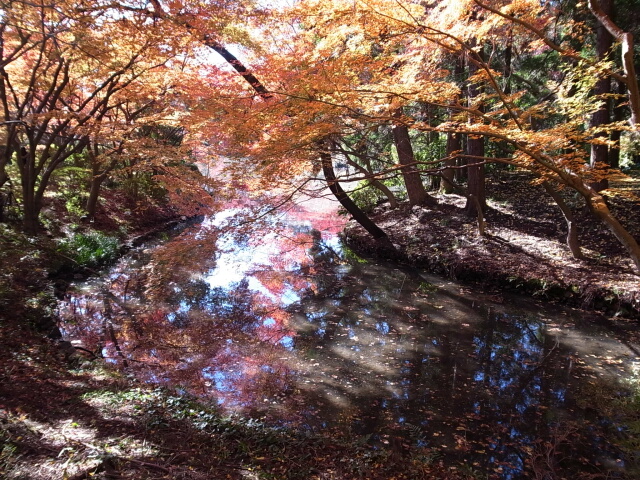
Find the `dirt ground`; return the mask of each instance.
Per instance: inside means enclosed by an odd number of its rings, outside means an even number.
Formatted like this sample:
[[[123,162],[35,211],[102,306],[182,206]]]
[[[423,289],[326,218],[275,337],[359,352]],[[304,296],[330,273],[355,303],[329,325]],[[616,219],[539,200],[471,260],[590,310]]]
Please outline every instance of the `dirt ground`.
[[[579,227],[579,234],[585,259],[575,260],[566,244],[566,224],[558,207],[541,186],[532,185],[528,175],[521,173],[504,173],[487,183],[488,210],[485,215],[486,236],[479,236],[477,218],[464,214],[465,199],[458,195],[438,195],[438,208],[405,205],[397,210],[389,210],[384,204],[375,208],[371,215],[373,219],[388,235],[400,252],[401,260],[405,263],[459,280],[470,281],[490,288],[513,289],[587,309],[602,310],[609,314],[636,318],[640,317],[640,276],[634,273],[632,262],[611,232],[588,212],[580,198],[563,191],[564,197],[575,213]],[[636,239],[640,239],[640,173],[633,176],[618,175],[604,193],[611,210]],[[346,241],[357,251],[376,255],[382,252],[361,227],[351,221],[345,233]]]

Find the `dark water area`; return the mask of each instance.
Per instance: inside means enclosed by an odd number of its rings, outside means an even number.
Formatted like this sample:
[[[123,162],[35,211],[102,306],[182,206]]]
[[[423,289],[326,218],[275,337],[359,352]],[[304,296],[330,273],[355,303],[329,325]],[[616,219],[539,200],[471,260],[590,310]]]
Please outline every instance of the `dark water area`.
[[[621,382],[634,376],[638,362],[638,346],[627,342],[596,315],[495,292],[485,293],[417,271],[363,260],[342,247],[335,235],[344,221],[328,211],[314,226],[302,220],[310,213],[299,209],[282,228],[273,223],[261,231],[222,236],[220,227],[232,217],[229,212],[158,246],[134,252],[103,277],[76,286],[60,306],[66,337],[147,381],[197,395],[218,405],[223,412],[256,418],[269,425],[345,437],[377,449],[392,449],[400,458],[412,449],[427,447],[435,458],[458,462],[484,478],[534,478],[546,463],[549,471],[564,472],[569,479],[599,473],[616,479],[625,469],[625,457],[618,445],[625,428],[618,423],[609,399],[626,394]]]

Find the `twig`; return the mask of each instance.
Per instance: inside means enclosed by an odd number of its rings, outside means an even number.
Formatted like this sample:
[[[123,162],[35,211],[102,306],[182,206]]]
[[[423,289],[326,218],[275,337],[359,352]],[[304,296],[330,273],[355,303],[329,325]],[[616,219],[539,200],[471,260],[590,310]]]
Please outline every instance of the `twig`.
[[[163,471],[167,473],[171,473],[171,470],[167,468],[160,465],[148,462],[146,462],[134,459],[127,459],[128,462],[133,463],[151,468],[152,468]]]

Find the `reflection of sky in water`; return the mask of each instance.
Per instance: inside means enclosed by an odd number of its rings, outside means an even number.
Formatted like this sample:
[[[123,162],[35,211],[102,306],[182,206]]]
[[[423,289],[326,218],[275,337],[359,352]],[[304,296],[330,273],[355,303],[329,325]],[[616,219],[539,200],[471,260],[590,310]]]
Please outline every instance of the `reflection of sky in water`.
[[[248,281],[248,288],[260,293],[284,306],[300,301],[300,295],[291,287],[286,285],[283,292],[278,295],[273,294],[256,276],[251,274],[255,269],[272,263],[273,258],[286,257],[287,253],[281,251],[281,234],[276,232],[266,233],[261,233],[248,242],[236,242],[232,235],[222,236],[218,241],[219,252],[216,261],[216,267],[208,272],[203,278],[211,288],[221,287],[225,288],[244,279]],[[202,226],[213,225],[219,227],[241,211],[236,209],[223,212],[216,215]],[[337,237],[333,236],[322,243],[330,246],[336,251],[340,251],[340,244]],[[305,231],[311,229],[311,222],[302,222],[290,226],[292,230],[300,230]],[[299,265],[295,262],[287,267],[293,270]],[[307,248],[311,246],[310,242],[301,248]]]

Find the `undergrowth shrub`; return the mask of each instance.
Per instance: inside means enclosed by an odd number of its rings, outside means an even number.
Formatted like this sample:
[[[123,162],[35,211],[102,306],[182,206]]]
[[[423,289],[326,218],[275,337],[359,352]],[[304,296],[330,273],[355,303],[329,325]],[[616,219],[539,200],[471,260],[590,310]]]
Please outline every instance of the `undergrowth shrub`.
[[[118,257],[120,248],[119,242],[117,237],[111,236],[98,231],[91,231],[87,233],[76,233],[64,240],[59,244],[58,251],[75,262],[80,266],[87,267],[97,267],[105,265],[112,262]]]
[[[349,195],[353,201],[360,209],[366,213],[370,213],[376,205],[377,205],[385,198],[384,194],[377,189],[366,185],[366,182],[360,182],[357,188],[350,192]]]

